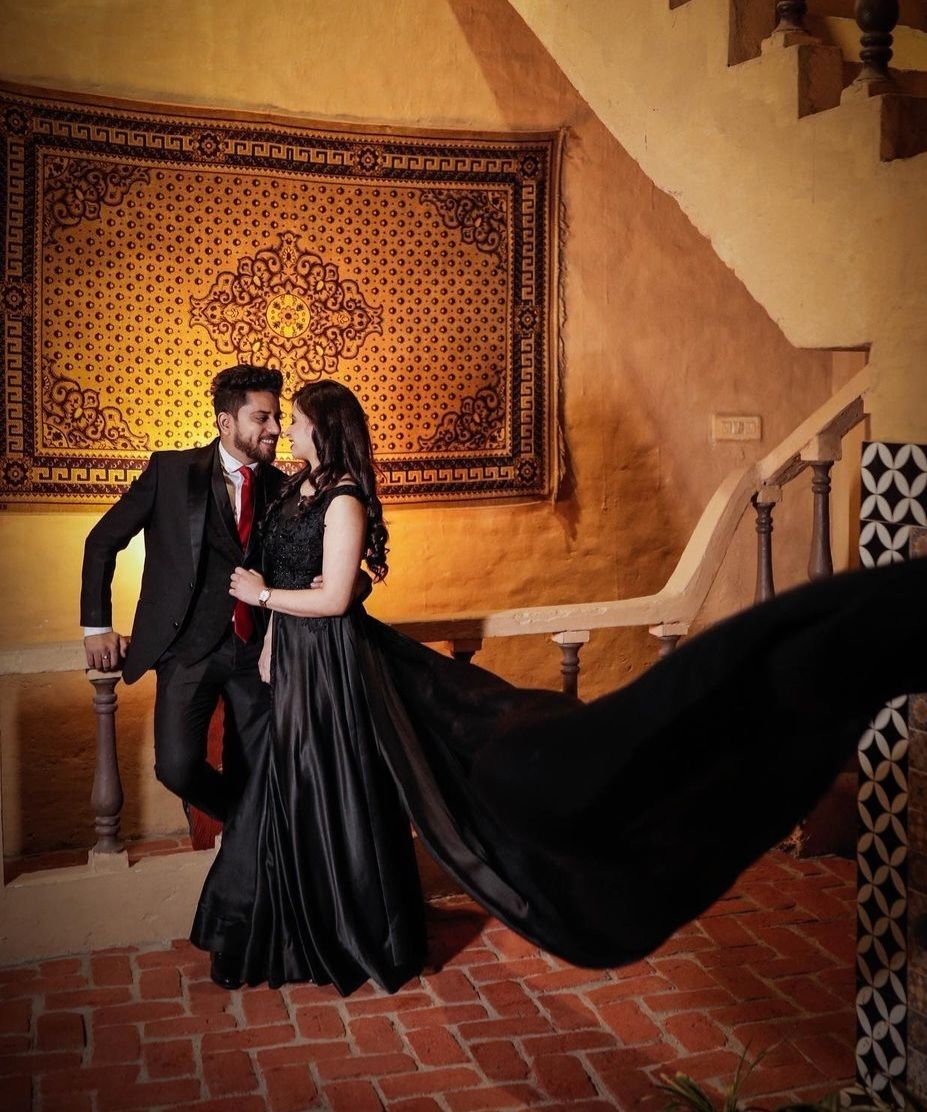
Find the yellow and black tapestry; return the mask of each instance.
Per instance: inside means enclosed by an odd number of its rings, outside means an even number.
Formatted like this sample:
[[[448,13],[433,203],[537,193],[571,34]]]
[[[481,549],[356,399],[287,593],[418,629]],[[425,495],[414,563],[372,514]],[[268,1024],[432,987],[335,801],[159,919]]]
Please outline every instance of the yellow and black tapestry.
[[[387,497],[395,501],[547,496],[556,483],[558,134],[408,134],[113,102],[40,97],[11,90],[0,93],[2,252],[0,279],[4,387],[0,456],[0,501],[7,506],[93,505],[112,501],[155,450],[204,444],[214,433],[208,385],[216,371],[242,361],[282,369],[288,392],[321,377],[333,376],[355,390],[369,415]]]

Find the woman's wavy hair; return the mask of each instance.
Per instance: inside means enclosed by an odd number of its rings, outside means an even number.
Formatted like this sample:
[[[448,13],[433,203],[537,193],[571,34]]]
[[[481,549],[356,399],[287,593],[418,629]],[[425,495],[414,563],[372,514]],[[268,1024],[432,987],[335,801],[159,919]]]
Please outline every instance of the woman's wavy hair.
[[[367,530],[364,560],[375,582],[383,580],[388,572],[387,554],[388,531],[384,523],[382,505],[377,493],[378,466],[375,462],[367,417],[359,401],[350,389],[331,379],[306,384],[293,395],[292,402],[314,426],[312,435],[319,462],[314,470],[308,464],[287,483],[287,492],[307,479],[316,491],[312,501],[337,484],[343,475],[350,475],[363,494],[367,513]]]

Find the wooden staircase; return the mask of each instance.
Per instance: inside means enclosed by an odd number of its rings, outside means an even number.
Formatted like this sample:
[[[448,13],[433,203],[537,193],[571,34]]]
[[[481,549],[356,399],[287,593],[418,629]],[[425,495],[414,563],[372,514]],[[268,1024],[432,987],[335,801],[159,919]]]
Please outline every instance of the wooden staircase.
[[[796,346],[840,349],[869,347],[873,380],[871,433],[875,439],[927,440],[927,406],[922,372],[927,352],[927,258],[922,246],[927,239],[927,99],[917,94],[927,85],[927,38],[924,4],[904,4],[898,35],[909,71],[888,70],[889,81],[862,79],[859,56],[848,56],[845,34],[853,8],[849,0],[808,2],[807,31],[773,30],[778,12],[807,6],[761,0],[691,0],[657,3],[652,0],[509,0],[596,113],[657,186],[672,196]]]

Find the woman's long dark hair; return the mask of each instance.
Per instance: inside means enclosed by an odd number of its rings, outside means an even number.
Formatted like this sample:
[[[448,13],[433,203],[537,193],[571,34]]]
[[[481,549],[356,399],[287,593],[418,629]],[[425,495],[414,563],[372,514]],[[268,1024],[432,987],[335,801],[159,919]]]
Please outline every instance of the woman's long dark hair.
[[[308,464],[287,483],[287,492],[307,479],[315,490],[312,501],[337,484],[343,475],[350,475],[363,494],[367,513],[367,529],[364,560],[375,582],[381,581],[387,574],[388,531],[384,523],[382,505],[377,494],[377,472],[367,418],[361,404],[350,389],[332,380],[323,380],[304,385],[293,396],[292,402],[314,426],[312,436],[320,464],[314,469]]]

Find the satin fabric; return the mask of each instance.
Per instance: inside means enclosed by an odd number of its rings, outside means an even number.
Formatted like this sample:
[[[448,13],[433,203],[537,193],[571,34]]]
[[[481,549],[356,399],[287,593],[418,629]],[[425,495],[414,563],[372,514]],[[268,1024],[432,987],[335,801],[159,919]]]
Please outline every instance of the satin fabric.
[[[691,641],[628,687],[584,707],[560,694],[519,689],[479,668],[443,657],[380,624],[356,607],[341,619],[274,619],[273,723],[264,770],[254,777],[224,840],[253,839],[253,870],[224,868],[221,851],[204,889],[192,937],[199,946],[241,955],[242,978],[249,983],[312,980],[348,993],[369,977],[391,992],[422,967],[425,957],[422,909],[408,819],[436,859],[491,912],[527,938],[580,966],[610,966],[638,960],[723,893],[743,868],[792,829],[851,756],[869,715],[898,691],[927,688],[927,664],[921,633],[927,610],[927,560],[843,577],[793,592],[730,619]]]

